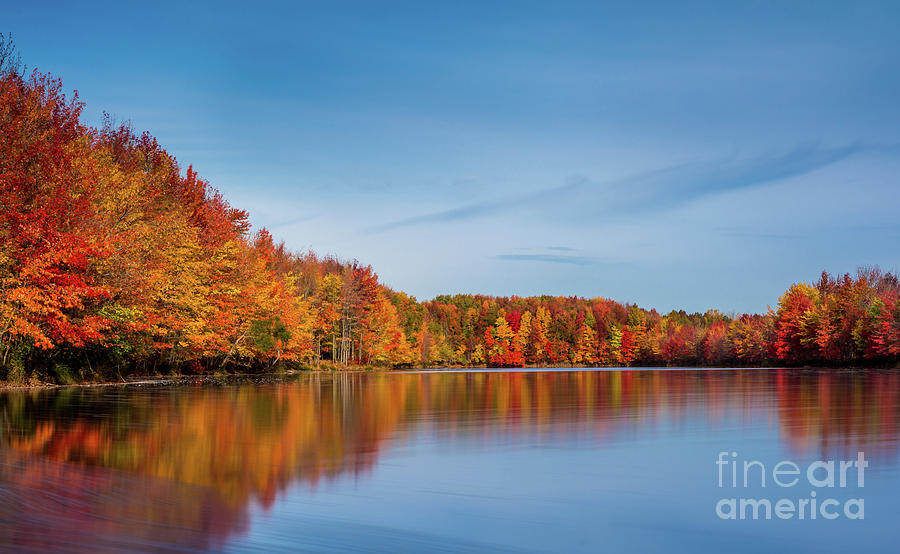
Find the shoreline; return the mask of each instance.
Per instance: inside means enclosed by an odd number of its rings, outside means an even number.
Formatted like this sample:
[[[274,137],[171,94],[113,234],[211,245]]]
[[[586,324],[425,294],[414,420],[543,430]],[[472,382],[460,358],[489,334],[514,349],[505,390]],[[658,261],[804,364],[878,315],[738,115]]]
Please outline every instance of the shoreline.
[[[623,367],[554,365],[550,366],[500,367],[479,366],[416,367],[412,368],[364,368],[291,370],[282,372],[160,376],[142,376],[121,381],[89,382],[62,384],[45,383],[14,385],[0,382],[0,393],[23,391],[39,391],[69,388],[152,387],[175,386],[225,386],[237,384],[252,384],[256,385],[275,384],[282,382],[287,378],[308,374],[377,373],[403,373],[476,372],[480,370],[490,372],[508,372],[541,370],[560,371],[570,370],[575,371],[587,370],[596,371],[654,371],[658,370],[671,371],[691,370],[714,371],[754,370],[768,371],[784,369],[798,371],[810,371],[814,370],[850,372],[893,371],[900,370],[900,367],[876,367],[784,366],[756,367],[744,366],[738,367],[670,366],[645,366]]]

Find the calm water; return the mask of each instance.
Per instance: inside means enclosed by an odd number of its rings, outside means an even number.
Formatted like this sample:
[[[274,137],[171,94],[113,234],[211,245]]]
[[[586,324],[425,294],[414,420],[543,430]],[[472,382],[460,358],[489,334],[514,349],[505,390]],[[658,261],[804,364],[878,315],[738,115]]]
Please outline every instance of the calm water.
[[[702,552],[895,550],[900,538],[896,516],[900,503],[900,373],[791,370],[570,370],[561,371],[492,371],[306,375],[273,385],[79,389],[0,395],[0,544],[11,550],[120,549],[378,551],[669,551]],[[824,519],[721,520],[716,513],[717,500],[730,497],[808,499],[814,489],[820,500],[864,499],[864,520]],[[849,470],[847,488],[816,489],[805,479],[790,489],[772,483],[771,469],[781,460],[793,460],[804,470],[814,460],[852,460],[861,450],[868,460],[863,488],[858,486],[856,469]],[[764,463],[770,472],[765,489],[751,470],[749,488],[732,488],[729,470],[720,489],[716,461],[722,451]]]

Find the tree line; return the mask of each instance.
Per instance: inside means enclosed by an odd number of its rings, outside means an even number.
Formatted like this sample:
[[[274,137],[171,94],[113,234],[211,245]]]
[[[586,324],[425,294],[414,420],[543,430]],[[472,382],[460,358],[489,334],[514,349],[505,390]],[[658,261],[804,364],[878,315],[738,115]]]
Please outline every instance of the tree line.
[[[189,166],[185,169],[150,135],[106,119],[98,128],[83,124],[78,94],[65,95],[60,79],[35,71],[27,75],[9,41],[0,35],[0,379],[68,381],[133,374],[253,371],[322,366],[426,366],[454,364],[517,367],[528,364],[617,365],[718,365],[896,363],[900,358],[900,291],[897,276],[874,269],[837,277],[824,274],[817,284],[794,284],[767,314],[726,315],[718,312],[664,314],[603,298],[443,296],[424,302],[385,286],[370,266],[306,252],[293,253],[264,229],[253,232],[246,212],[233,207]]]

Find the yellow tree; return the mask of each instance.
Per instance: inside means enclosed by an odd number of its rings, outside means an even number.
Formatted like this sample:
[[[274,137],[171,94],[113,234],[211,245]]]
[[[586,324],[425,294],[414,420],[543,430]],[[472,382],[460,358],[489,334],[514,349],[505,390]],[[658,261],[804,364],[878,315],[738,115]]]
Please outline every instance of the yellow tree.
[[[413,363],[413,352],[404,334],[396,307],[387,299],[383,292],[379,292],[376,297],[372,309],[363,321],[363,330],[361,336],[362,349],[366,354],[367,361],[383,365],[400,365]]]
[[[597,363],[597,345],[596,334],[593,328],[594,319],[592,314],[589,312],[580,312],[577,318],[576,339],[574,347],[571,354],[571,360],[573,364],[593,365]]]
[[[501,308],[494,322],[493,327],[485,330],[485,343],[487,360],[490,365],[499,366],[510,366],[510,355],[511,341],[514,339],[515,335],[506,318],[506,314],[505,310]]]
[[[313,300],[313,308],[315,315],[315,320],[313,328],[316,355],[318,359],[322,359],[322,347],[326,346],[333,360],[337,347],[337,323],[340,318],[340,309],[341,291],[343,282],[340,276],[335,274],[327,274],[320,281]]]
[[[549,310],[543,306],[539,306],[536,311],[535,316],[532,322],[532,333],[530,343],[531,355],[527,358],[534,363],[543,363],[548,361],[550,349],[550,342],[548,336],[549,329],[551,322],[551,316]]]

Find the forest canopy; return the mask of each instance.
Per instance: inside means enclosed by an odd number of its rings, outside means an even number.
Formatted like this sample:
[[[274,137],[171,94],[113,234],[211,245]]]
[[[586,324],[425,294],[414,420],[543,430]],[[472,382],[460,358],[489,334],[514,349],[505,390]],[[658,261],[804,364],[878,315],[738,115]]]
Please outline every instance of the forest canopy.
[[[834,277],[824,273],[815,284],[794,284],[766,314],[687,313],[677,310],[666,314],[603,298],[443,296],[424,302],[384,285],[370,266],[306,252],[293,252],[264,229],[253,232],[246,212],[232,206],[188,165],[184,167],[151,136],[107,119],[98,128],[84,124],[78,94],[65,95],[60,79],[35,71],[27,74],[10,41],[0,35],[0,379],[68,381],[133,374],[271,370],[283,367],[335,366],[429,366],[455,364],[518,367],[529,364],[636,365],[895,364],[900,358],[900,285],[896,276],[873,268]]]

